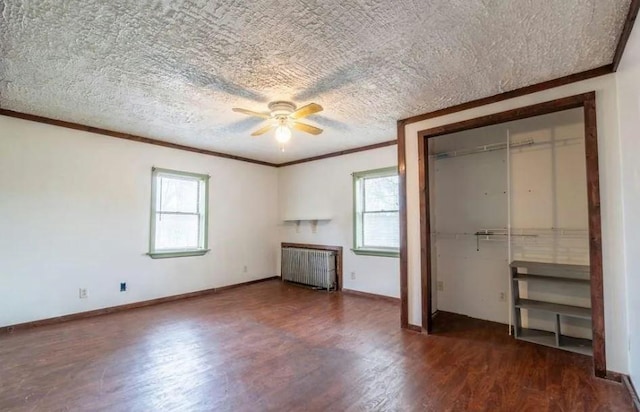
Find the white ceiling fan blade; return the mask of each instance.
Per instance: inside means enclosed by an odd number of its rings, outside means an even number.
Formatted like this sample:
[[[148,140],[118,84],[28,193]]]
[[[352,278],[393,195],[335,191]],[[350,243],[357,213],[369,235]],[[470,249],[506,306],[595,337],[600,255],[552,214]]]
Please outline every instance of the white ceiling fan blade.
[[[319,112],[323,110],[322,106],[319,105],[314,103],[312,103],[298,109],[289,116],[292,119],[300,119]]]
[[[235,112],[240,113],[251,116],[254,116],[266,119],[268,119],[271,117],[269,113],[262,113],[249,110],[240,108],[233,108],[232,110]]]
[[[293,121],[292,127],[297,130],[314,135],[318,135],[322,133],[324,131],[321,129],[304,123],[294,122]]]
[[[276,126],[269,124],[255,131],[250,135],[253,136],[258,136],[264,134],[268,132]]]

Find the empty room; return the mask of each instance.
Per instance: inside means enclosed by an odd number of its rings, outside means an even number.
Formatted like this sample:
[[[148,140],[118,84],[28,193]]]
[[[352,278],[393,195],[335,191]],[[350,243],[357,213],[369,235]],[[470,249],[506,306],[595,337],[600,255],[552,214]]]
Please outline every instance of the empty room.
[[[0,411],[640,411],[640,161],[640,29],[635,26],[640,0],[492,1],[487,0],[257,1],[6,0],[0,3]]]

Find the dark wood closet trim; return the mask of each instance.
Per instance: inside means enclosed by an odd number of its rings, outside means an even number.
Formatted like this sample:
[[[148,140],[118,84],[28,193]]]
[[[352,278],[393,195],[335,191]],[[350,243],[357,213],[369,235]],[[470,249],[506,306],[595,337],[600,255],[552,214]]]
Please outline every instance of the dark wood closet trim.
[[[77,313],[18,324],[0,327],[0,334],[7,333],[11,333],[21,330],[30,329],[36,327],[50,325],[104,315],[145,307],[155,305],[186,299],[200,297],[217,293],[227,290],[267,281],[279,279],[278,275],[271,277],[244,282],[237,284],[214,288],[182,294],[153,299],[94,310]]]
[[[612,66],[613,71],[617,71],[619,65],[623,55],[624,51],[632,30],[640,8],[640,0],[632,0],[629,9],[621,35],[619,38],[617,46],[615,52],[613,61]]]
[[[406,167],[406,150],[405,129],[404,124],[399,122],[397,126],[398,144],[397,150],[398,162],[399,208],[399,267],[400,273],[401,317],[401,328],[409,328],[408,313],[408,245],[407,241],[408,237],[407,232],[408,228],[407,213]]]
[[[584,111],[585,143],[585,152],[587,177],[591,283],[592,326],[593,334],[593,358],[595,374],[599,377],[607,377],[605,342],[602,252],[597,134],[596,107],[596,92],[590,92],[480,117],[436,127],[418,132],[419,154],[420,220],[421,242],[421,258],[422,314],[422,327],[429,332],[433,326],[430,306],[431,298],[431,264],[430,233],[429,229],[430,213],[429,203],[428,146],[426,142],[429,138],[446,135],[462,131],[504,123],[561,111],[582,107]]]
[[[383,142],[365,146],[339,151],[302,159],[292,161],[279,164],[276,165],[276,167],[284,167],[323,159],[340,156],[346,155],[359,152],[364,151],[372,150],[397,144],[397,140],[391,140]]]
[[[281,248],[293,247],[294,248],[301,248],[319,250],[336,251],[336,275],[338,284],[336,289],[339,291],[342,290],[343,284],[343,247],[341,246],[322,245],[312,244],[291,243],[285,242],[281,242]]]
[[[44,117],[0,108],[0,115],[61,127],[93,133],[131,141],[155,145],[180,150],[192,152],[212,156],[251,163],[265,166],[276,167],[276,164],[215,151],[208,150],[154,139],[105,129]]]
[[[418,137],[418,165],[419,181],[420,203],[420,226],[421,274],[420,282],[421,290],[421,309],[422,329],[428,333],[431,333],[433,324],[433,315],[431,293],[431,254],[430,219],[423,219],[423,216],[430,216],[429,192],[428,179],[428,146],[425,141],[427,139]],[[427,258],[422,258],[426,254]]]
[[[405,150],[406,144],[405,127],[410,124],[463,111],[541,91],[584,80],[612,73],[613,71],[612,65],[608,65],[599,68],[553,80],[522,88],[490,97],[476,100],[397,121],[397,132],[399,179],[399,195],[400,241],[400,274],[401,296],[402,303],[401,308],[401,327],[407,328],[408,322],[408,279],[407,218],[406,199],[407,195],[406,184],[406,155]],[[429,325],[422,323],[427,331]],[[421,149],[418,156],[424,156]]]
[[[407,118],[399,121],[406,125],[438,117],[491,104],[558,87],[569,84],[601,76],[613,73],[613,65],[609,64],[604,66],[555,79],[524,87],[495,95],[475,100]]]
[[[613,73],[617,70],[619,64],[640,8],[640,0],[632,0],[629,9],[623,29],[615,50],[613,62],[607,65],[570,75],[487,97],[403,119],[397,121],[397,136],[398,152],[400,208],[399,206],[400,224],[400,274],[401,296],[402,303],[401,308],[401,327],[408,328],[408,261],[407,241],[406,178],[405,126],[414,123],[446,115],[479,107],[561,86]]]
[[[583,107],[586,101],[593,100],[595,105],[595,92],[590,92],[582,94],[566,97],[529,106],[521,107],[506,111],[444,125],[424,130],[418,132],[418,138],[425,137],[430,138],[472,129],[514,121],[575,108]]]
[[[594,369],[597,377],[606,377],[605,329],[604,306],[602,250],[601,221],[601,210],[599,176],[596,107],[595,91],[591,97],[585,100],[583,105],[585,129],[585,148],[586,162],[588,206],[591,283],[591,291]]]

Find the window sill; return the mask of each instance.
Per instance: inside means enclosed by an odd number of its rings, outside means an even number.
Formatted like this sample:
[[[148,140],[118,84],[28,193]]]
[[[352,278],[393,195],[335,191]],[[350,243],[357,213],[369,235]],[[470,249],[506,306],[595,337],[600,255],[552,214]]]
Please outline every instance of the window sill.
[[[386,257],[390,257],[399,258],[399,251],[392,250],[376,249],[365,249],[359,248],[361,249],[351,249],[354,254],[358,255],[371,256]]]
[[[153,259],[175,258],[178,257],[201,256],[205,254],[211,250],[208,249],[201,249],[197,250],[174,251],[158,252],[150,252],[146,254]]]

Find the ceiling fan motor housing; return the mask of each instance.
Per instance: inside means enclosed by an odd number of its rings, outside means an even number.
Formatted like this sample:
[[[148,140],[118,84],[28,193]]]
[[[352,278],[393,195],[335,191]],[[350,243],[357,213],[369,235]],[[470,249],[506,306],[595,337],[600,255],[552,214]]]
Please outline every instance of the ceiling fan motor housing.
[[[271,117],[278,119],[278,118],[287,117],[295,111],[297,107],[294,103],[285,101],[276,101],[269,103],[268,107],[271,113]]]

